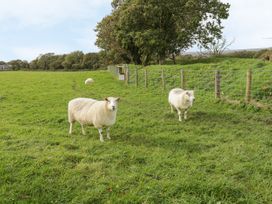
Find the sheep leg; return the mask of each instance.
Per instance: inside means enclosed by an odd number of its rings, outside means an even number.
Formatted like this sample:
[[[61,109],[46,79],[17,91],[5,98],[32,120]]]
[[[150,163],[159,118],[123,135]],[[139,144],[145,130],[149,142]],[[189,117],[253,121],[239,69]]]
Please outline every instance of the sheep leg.
[[[173,113],[174,112],[173,107],[170,103],[171,113]]]
[[[102,128],[98,128],[99,133],[100,137],[100,141],[103,142],[104,142],[103,135],[102,134],[102,130],[103,132]]]
[[[107,130],[107,138],[110,139],[111,139],[110,134],[110,127],[108,127]]]
[[[70,124],[69,134],[72,134],[72,129],[73,123],[71,121]]]
[[[184,113],[184,118],[186,121],[187,117],[187,110],[185,110]]]
[[[179,121],[182,121],[182,116],[181,118],[182,113],[177,107],[177,111],[179,116]]]
[[[86,135],[83,124],[81,124],[82,134],[85,135]]]

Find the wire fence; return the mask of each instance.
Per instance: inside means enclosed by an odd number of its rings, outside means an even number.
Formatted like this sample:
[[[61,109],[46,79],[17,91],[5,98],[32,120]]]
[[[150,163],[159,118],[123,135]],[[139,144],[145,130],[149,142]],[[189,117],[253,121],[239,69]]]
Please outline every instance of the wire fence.
[[[125,66],[125,81],[127,85],[153,90],[161,89],[160,90],[168,91],[173,88],[178,87],[199,91],[208,92],[211,97],[214,93],[214,98],[224,100],[234,103],[249,103],[261,107],[272,108],[272,69],[268,68],[256,69],[246,69],[236,68],[222,69],[213,67],[209,69],[185,69],[168,66],[166,67],[150,66],[146,68],[137,66]]]

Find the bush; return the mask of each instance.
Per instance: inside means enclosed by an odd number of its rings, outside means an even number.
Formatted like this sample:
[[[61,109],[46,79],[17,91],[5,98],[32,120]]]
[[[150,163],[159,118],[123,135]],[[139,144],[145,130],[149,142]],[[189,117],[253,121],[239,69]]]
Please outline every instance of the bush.
[[[264,50],[264,51],[259,53],[259,57],[258,58],[268,61],[272,61],[272,50]]]
[[[255,56],[257,52],[255,51],[242,50],[240,51],[236,51],[224,54],[224,56],[228,57],[241,58],[255,58]]]

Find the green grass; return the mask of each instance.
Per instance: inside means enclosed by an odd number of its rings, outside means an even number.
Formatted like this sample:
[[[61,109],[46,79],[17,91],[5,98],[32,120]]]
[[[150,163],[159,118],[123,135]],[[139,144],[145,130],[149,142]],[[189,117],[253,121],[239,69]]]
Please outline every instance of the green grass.
[[[147,66],[148,76],[148,82],[150,89],[162,89],[161,74],[161,70],[164,70],[166,90],[169,90],[180,85],[180,70],[183,69],[185,73],[186,89],[193,89],[197,91],[205,91],[214,92],[214,82],[215,70],[219,70],[221,77],[221,86],[222,96],[239,101],[244,101],[245,95],[247,70],[251,69],[253,74],[252,89],[252,99],[272,107],[272,63],[254,59],[221,58],[213,58],[210,62],[208,57],[207,63],[201,63],[182,65],[155,65]],[[135,66],[130,64],[130,83],[135,85]],[[144,86],[144,72],[141,66],[139,70],[139,85],[142,89]]]
[[[136,89],[132,86],[127,86],[116,80],[110,73],[103,71],[95,72],[0,72],[0,79],[0,182],[0,203],[191,203],[272,203],[272,144],[271,140],[272,130],[271,112],[229,105],[214,101],[212,92],[200,89],[196,95],[196,102],[188,115],[188,121],[180,123],[176,114],[171,114],[167,101],[167,92],[152,87],[146,90],[141,87]],[[88,127],[86,137],[80,134],[80,125],[76,125],[72,136],[68,135],[67,103],[70,99],[81,96],[101,99],[107,96],[121,96],[116,125],[112,129],[112,140],[100,143],[97,129]],[[88,77],[94,78],[95,82],[92,86],[84,86],[84,80]]]

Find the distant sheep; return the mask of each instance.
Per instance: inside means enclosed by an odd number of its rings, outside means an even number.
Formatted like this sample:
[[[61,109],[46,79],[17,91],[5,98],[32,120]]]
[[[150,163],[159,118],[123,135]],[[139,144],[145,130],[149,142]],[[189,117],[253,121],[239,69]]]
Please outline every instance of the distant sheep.
[[[95,81],[91,78],[87,78],[85,81],[86,86],[87,84],[91,84]]]
[[[172,112],[174,107],[177,111],[179,116],[179,121],[182,121],[181,114],[182,116],[182,111],[184,111],[184,118],[186,121],[187,117],[187,112],[190,107],[192,107],[193,103],[195,99],[194,95],[194,91],[190,90],[185,90],[178,88],[173,88],[169,93],[168,101],[170,105],[171,109],[171,113]]]
[[[68,104],[68,119],[70,126],[69,134],[72,134],[72,128],[74,121],[80,122],[82,130],[82,134],[85,135],[84,125],[92,125],[99,130],[100,140],[102,142],[104,141],[102,133],[102,130],[105,126],[107,129],[107,138],[110,139],[110,127],[115,123],[116,119],[117,109],[119,98],[112,97],[108,97],[103,101],[99,101],[94,99],[88,98],[78,98],[71,100]]]

